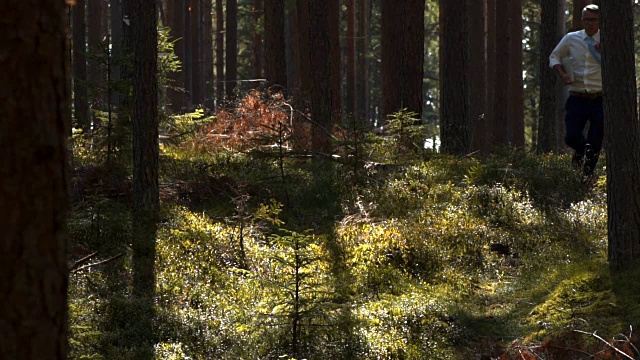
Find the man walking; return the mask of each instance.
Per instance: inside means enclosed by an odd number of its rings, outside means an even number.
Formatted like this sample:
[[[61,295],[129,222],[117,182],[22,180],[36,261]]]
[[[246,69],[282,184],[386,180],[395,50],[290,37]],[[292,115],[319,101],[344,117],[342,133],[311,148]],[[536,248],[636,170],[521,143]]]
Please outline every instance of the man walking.
[[[566,34],[553,51],[549,58],[550,65],[569,87],[570,95],[565,106],[566,114],[565,118],[566,130],[565,143],[575,151],[572,162],[578,168],[583,167],[582,183],[588,183],[592,178],[602,145],[604,131],[600,48],[599,9],[597,5],[587,5],[582,12],[582,22],[585,29]],[[583,131],[588,121],[589,129],[586,139],[583,135]]]

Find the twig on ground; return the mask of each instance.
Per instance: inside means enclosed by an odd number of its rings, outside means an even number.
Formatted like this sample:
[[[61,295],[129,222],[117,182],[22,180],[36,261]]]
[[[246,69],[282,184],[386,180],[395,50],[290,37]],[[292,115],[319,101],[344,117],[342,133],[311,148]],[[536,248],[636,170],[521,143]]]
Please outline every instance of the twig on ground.
[[[602,342],[606,345],[614,350],[623,356],[629,359],[634,360],[633,357],[630,356],[624,352],[614,346],[598,335],[597,336],[596,332],[591,333],[579,330],[572,330],[575,332],[581,333],[583,334],[590,335],[596,338]]]

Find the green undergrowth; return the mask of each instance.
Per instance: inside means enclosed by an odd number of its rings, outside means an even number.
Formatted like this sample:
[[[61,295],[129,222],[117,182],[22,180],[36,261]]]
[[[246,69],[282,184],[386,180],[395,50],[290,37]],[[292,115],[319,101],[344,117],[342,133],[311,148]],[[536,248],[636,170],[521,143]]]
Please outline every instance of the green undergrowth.
[[[87,198],[76,203],[71,227],[70,262],[97,251],[96,261],[123,253],[121,258],[72,273],[70,281],[70,359],[136,359],[140,353],[135,323],[142,317],[153,317],[157,329],[152,350],[156,359],[443,359],[509,358],[525,347],[542,358],[553,358],[544,343],[573,334],[577,342],[565,346],[595,355],[600,342],[575,330],[599,334],[608,339],[640,324],[640,274],[610,274],[606,260],[606,221],[604,177],[591,189],[582,188],[567,156],[510,153],[486,159],[460,158],[431,154],[429,159],[360,169],[345,160],[321,164],[306,158],[281,158],[198,150],[166,146],[162,156],[162,219],[157,237],[155,314],[150,314],[130,296],[129,208],[119,197]]]

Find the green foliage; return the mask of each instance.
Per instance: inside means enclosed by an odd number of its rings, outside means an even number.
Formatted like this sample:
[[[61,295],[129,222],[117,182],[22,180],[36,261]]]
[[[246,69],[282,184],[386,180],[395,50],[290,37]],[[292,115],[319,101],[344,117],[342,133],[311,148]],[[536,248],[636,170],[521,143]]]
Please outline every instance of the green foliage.
[[[180,142],[166,142],[162,148],[163,218],[157,241],[156,358],[431,359],[465,359],[485,356],[498,357],[494,349],[559,336],[572,329],[615,334],[640,321],[640,299],[632,276],[610,277],[606,264],[606,209],[602,183],[587,192],[579,187],[579,175],[570,168],[568,156],[505,154],[486,159],[458,158],[434,154],[427,162],[418,160],[424,153],[394,158],[400,164],[382,169],[364,169],[364,161],[348,161],[349,157],[378,145],[359,140],[343,144],[346,160],[332,164],[332,170],[314,175],[314,163],[303,159],[266,157],[255,152],[243,153],[191,145],[188,135]],[[129,324],[149,313],[129,296],[130,260],[126,255],[121,262],[94,267],[72,275],[70,286],[71,358],[134,358],[140,349],[135,331]],[[118,197],[109,196],[104,181],[87,190],[70,223],[71,241],[82,249],[72,260],[100,249],[102,258],[123,251],[128,254],[129,211]],[[176,133],[199,127],[198,113],[177,120]],[[503,254],[492,251],[494,244],[509,247]],[[342,175],[357,173],[358,182]],[[387,143],[399,146],[398,136]],[[88,167],[93,158],[86,156],[84,162]]]

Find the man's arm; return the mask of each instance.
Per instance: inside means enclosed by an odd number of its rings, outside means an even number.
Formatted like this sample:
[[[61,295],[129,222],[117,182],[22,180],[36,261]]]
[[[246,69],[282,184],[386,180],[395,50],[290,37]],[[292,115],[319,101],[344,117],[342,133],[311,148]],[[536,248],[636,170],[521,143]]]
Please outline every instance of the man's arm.
[[[566,73],[562,65],[561,64],[557,64],[553,66],[553,70],[560,76],[565,84],[571,84],[572,82],[570,78],[569,74]]]

